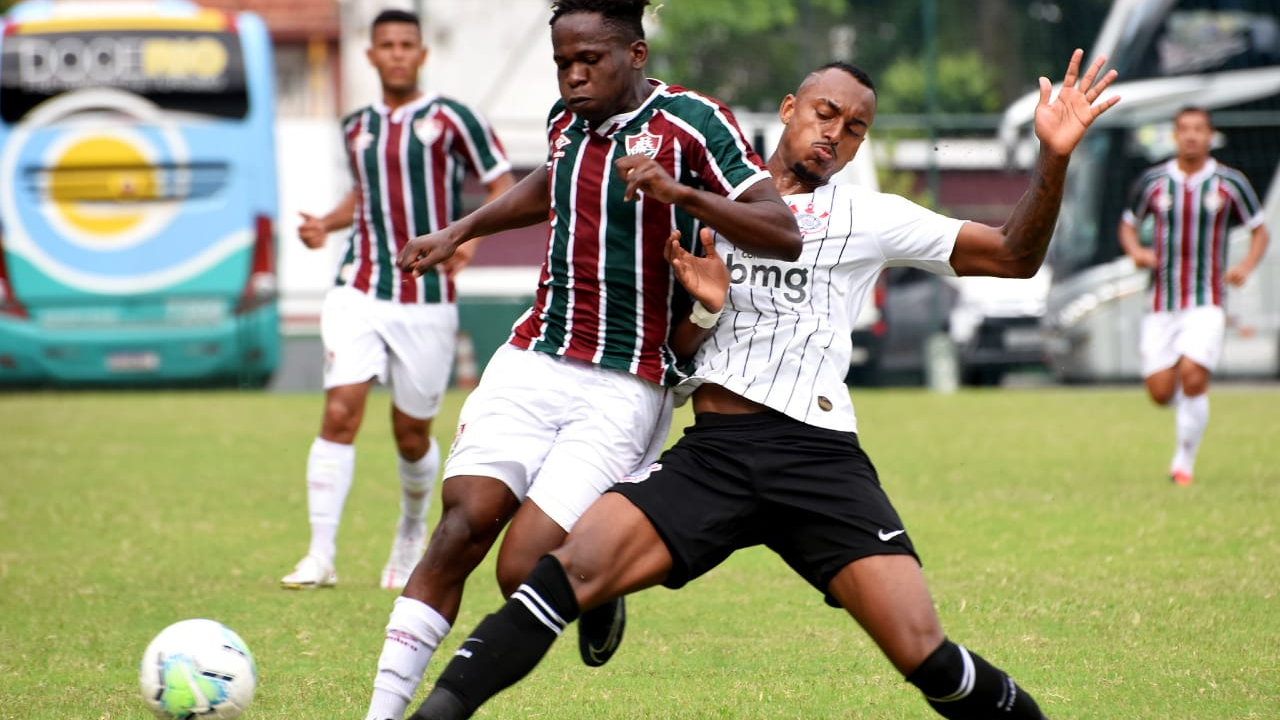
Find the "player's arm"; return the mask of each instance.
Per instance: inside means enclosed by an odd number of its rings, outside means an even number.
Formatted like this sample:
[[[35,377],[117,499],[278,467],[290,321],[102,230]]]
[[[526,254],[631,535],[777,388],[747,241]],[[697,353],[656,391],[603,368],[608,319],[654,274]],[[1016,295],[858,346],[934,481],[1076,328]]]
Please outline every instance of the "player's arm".
[[[349,226],[353,219],[359,191],[353,187],[338,203],[331,211],[323,216],[317,217],[304,212],[300,212],[302,220],[298,228],[298,235],[301,240],[308,248],[317,249],[323,246],[330,232]]]
[[[478,236],[469,241],[457,247],[451,257],[441,263],[447,275],[452,277],[470,263],[480,242],[484,236]],[[516,184],[513,174],[508,171],[497,176],[485,184],[486,194],[484,205],[491,203]]]
[[[1029,188],[1016,206],[1007,222],[1000,228],[972,222],[965,223],[959,232],[951,258],[951,265],[958,275],[985,275],[1001,277],[1031,277],[1036,273],[1044,259],[1061,204],[1066,172],[1070,155],[1094,120],[1120,99],[1114,96],[1094,103],[1117,76],[1114,69],[1099,77],[1105,58],[1099,57],[1080,78],[1079,67],[1083,52],[1078,49],[1072,54],[1059,95],[1050,103],[1051,83],[1045,76],[1039,79],[1040,95],[1035,114],[1035,133],[1040,142],[1040,150]]]
[[[399,253],[397,263],[401,269],[420,275],[448,258],[462,244],[474,238],[523,227],[546,221],[550,210],[549,181],[547,172],[540,169],[532,172],[492,201],[437,232],[412,238]]]
[[[1132,259],[1136,266],[1140,268],[1150,268],[1155,266],[1156,262],[1155,252],[1151,249],[1142,246],[1137,227],[1127,219],[1121,219],[1117,229],[1117,236],[1123,252]]]
[[[727,267],[716,251],[713,232],[704,227],[700,232],[699,237],[705,252],[703,257],[692,255],[680,245],[680,231],[673,231],[666,242],[664,254],[678,280],[694,299],[695,303],[689,315],[675,323],[667,344],[681,362],[691,359],[705,340],[713,331],[723,307],[729,284],[729,276]]]
[[[639,191],[659,201],[679,206],[722,235],[737,247],[758,256],[793,261],[800,256],[802,240],[793,214],[783,201],[772,183],[763,178],[753,184],[732,200],[716,193],[691,187],[678,182],[667,173],[659,163],[643,155],[629,155],[615,161],[615,167],[628,184],[623,198],[633,200]]]
[[[1244,284],[1250,273],[1254,270],[1264,254],[1269,243],[1269,235],[1265,225],[1260,224],[1252,230],[1249,248],[1244,259],[1239,263],[1228,270],[1224,276],[1226,282],[1238,287]]]

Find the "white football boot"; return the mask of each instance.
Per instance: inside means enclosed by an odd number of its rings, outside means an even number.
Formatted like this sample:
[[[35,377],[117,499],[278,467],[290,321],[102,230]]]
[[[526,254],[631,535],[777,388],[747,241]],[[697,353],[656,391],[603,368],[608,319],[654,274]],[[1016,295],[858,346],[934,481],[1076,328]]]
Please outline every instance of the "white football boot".
[[[385,589],[396,590],[403,589],[417,564],[424,554],[427,540],[425,522],[407,529],[402,521],[392,545],[390,556],[381,573],[380,586]]]
[[[324,560],[309,554],[296,564],[294,571],[281,579],[281,586],[287,589],[312,589],[324,587],[332,587],[337,584],[338,578],[332,565]]]

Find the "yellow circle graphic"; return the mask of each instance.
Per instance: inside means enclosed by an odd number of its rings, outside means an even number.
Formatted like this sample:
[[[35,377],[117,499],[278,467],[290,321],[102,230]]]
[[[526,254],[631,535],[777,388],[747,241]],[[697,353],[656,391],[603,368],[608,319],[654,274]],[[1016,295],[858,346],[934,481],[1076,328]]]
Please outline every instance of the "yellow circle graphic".
[[[145,219],[146,208],[138,203],[156,198],[159,185],[156,168],[137,146],[115,137],[98,136],[85,138],[71,144],[52,165],[48,186],[49,197],[66,223],[91,236],[111,236],[131,230]]]

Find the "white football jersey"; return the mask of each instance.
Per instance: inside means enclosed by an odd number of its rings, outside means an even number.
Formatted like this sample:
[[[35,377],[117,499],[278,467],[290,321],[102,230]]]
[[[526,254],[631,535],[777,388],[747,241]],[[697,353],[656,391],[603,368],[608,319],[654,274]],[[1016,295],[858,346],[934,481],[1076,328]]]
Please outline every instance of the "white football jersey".
[[[856,419],[845,378],[849,367],[852,325],[884,267],[909,265],[942,275],[956,275],[949,262],[962,221],[942,216],[901,197],[851,185],[832,184],[818,188],[814,193],[784,196],[794,213],[803,236],[803,252],[796,262],[759,258],[743,252],[718,236],[716,246],[730,271],[730,287],[724,310],[713,333],[698,352],[694,374],[676,389],[681,400],[703,383],[714,383],[805,423],[840,431],[856,432]]]

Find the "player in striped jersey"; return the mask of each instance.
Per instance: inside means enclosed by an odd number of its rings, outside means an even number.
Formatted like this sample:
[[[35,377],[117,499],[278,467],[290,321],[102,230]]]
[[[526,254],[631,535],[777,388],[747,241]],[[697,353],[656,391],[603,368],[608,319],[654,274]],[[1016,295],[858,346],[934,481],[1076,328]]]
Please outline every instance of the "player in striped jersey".
[[[391,612],[368,719],[401,718],[432,655],[456,618],[465,581],[511,519],[498,558],[499,585],[510,594],[542,555],[558,546],[584,510],[623,475],[652,461],[667,436],[670,418],[667,386],[679,379],[677,357],[692,354],[701,329],[688,322],[690,302],[682,294],[663,255],[673,230],[691,248],[699,223],[712,226],[745,250],[765,257],[797,257],[801,242],[795,220],[769,180],[770,175],[723,104],[698,93],[647,78],[642,12],[648,0],[557,0],[550,23],[560,97],[548,116],[546,171],[531,173],[502,197],[437,233],[413,240],[401,253],[402,266],[429,271],[472,237],[547,221],[548,243],[533,306],[514,326],[509,342],[496,352],[460,413],[458,432],[446,463],[442,488],[443,513],[420,563]],[[605,663],[618,641],[624,616],[619,602],[599,608],[579,624],[581,654],[589,666]]]
[[[1170,479],[1177,485],[1191,485],[1195,459],[1209,417],[1208,382],[1219,359],[1225,327],[1224,283],[1241,286],[1260,260],[1269,241],[1262,210],[1254,189],[1242,173],[1217,162],[1209,153],[1214,130],[1209,113],[1200,107],[1185,107],[1174,116],[1175,158],[1149,169],[1136,180],[1118,230],[1121,246],[1138,267],[1151,268],[1153,280],[1148,314],[1143,319],[1140,343],[1141,369],[1149,395],[1157,405],[1175,407],[1176,448],[1169,469]],[[1236,265],[1227,269],[1227,230],[1233,220],[1251,230],[1251,241],[1246,256]],[[1139,227],[1145,218],[1151,218],[1154,227],[1149,248],[1139,241]]]
[[[728,294],[713,336],[700,348],[694,373],[680,388],[691,389],[696,421],[656,464],[614,486],[583,515],[563,546],[541,559],[512,597],[467,637],[412,720],[460,720],[533,668],[568,623],[609,598],[659,584],[676,588],[712,569],[739,548],[766,544],[835,605],[851,614],[937,713],[954,720],[1041,720],[1043,714],[1028,694],[986,660],[945,638],[912,544],[859,443],[845,376],[848,367],[852,322],[883,267],[908,264],[941,274],[1031,277],[1043,259],[1059,210],[1068,158],[1093,120],[1118,100],[1098,100],[1116,73],[1101,75],[1102,58],[1078,77],[1081,51],[1076,50],[1056,99],[1044,77],[1034,126],[1042,147],[1030,187],[1003,228],[946,218],[896,196],[827,183],[854,156],[875,115],[875,90],[867,73],[841,62],[814,71],[780,106],[783,134],[768,164],[776,186],[794,212],[804,238],[804,253],[793,263],[751,257],[719,240],[711,257],[698,259],[673,246],[673,263],[690,289],[719,279]]]
[[[417,83],[426,55],[416,14],[389,9],[373,20],[368,58],[379,74],[383,99],[352,114],[343,121],[344,143],[354,188],[325,217],[304,216],[298,235],[309,248],[322,247],[330,231],[352,226],[335,287],[326,295],[320,327],[325,353],[325,405],[320,433],[310,447],[306,475],[311,538],[307,554],[281,582],[286,589],[329,587],[338,582],[334,566],[337,532],[345,499],[353,482],[356,438],[372,383],[382,380],[392,388],[392,427],[398,454],[402,515],[379,584],[388,589],[403,588],[426,542],[425,517],[439,468],[439,450],[430,435],[431,422],[438,410],[454,356],[457,317],[452,276],[471,257],[464,253],[437,271],[418,277],[395,266],[396,252],[414,236],[440,229],[460,215],[462,182],[469,171],[480,177],[490,200],[514,184],[509,162],[490,127],[467,107],[451,99],[422,93]]]

